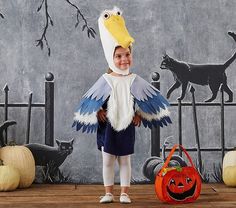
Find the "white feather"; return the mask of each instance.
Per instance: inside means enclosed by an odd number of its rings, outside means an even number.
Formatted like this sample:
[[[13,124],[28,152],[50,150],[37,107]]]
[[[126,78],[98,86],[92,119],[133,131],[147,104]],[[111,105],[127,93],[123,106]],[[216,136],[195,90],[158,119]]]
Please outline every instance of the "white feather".
[[[170,115],[170,113],[166,106],[165,105],[165,109],[160,108],[160,112],[156,114],[150,114],[143,112],[139,107],[136,112],[138,112],[136,113],[140,115],[140,116],[148,121],[152,121],[153,119],[156,120],[161,120],[161,118],[165,117]]]
[[[124,77],[115,77],[111,75],[105,73],[104,77],[107,81],[111,87],[112,89],[108,102],[107,111],[107,117],[112,126],[116,131],[120,131],[125,129],[129,126],[133,119],[134,113],[134,109],[133,107],[134,103],[134,99],[130,92],[130,87],[136,75],[134,74]]]
[[[91,124],[96,124],[98,122],[97,117],[97,112],[93,112],[92,114],[85,113],[87,114],[83,115],[79,112],[75,112],[74,115],[74,121],[79,121],[81,123],[86,125],[90,124],[93,125]]]

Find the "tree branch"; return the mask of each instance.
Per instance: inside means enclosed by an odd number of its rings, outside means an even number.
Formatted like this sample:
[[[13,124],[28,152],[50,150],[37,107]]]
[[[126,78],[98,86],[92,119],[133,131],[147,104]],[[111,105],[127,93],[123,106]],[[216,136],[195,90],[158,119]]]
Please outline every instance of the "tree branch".
[[[48,11],[48,0],[41,0],[41,2],[38,8],[37,7],[37,12],[39,12],[42,8],[44,5],[45,12],[45,16],[46,20],[44,29],[40,39],[36,40],[36,47],[38,47],[39,46],[43,51],[44,44],[46,45],[48,52],[48,56],[50,56],[51,52],[49,44],[46,36],[47,30],[50,25],[53,26],[53,21]],[[96,33],[94,29],[88,25],[87,21],[82,13],[78,7],[74,4],[69,1],[71,0],[66,0],[66,2],[76,9],[77,13],[76,14],[76,22],[75,27],[77,27],[80,21],[79,18],[80,16],[84,22],[84,24],[82,28],[82,31],[84,31],[86,27],[87,29],[87,33],[88,37],[93,36],[91,37],[95,38]],[[0,14],[1,16],[1,12]]]
[[[0,16],[3,20],[4,18],[4,17],[2,13],[0,11]]]
[[[75,27],[77,27],[79,23],[79,16],[83,19],[84,23],[83,28],[82,26],[82,30],[83,32],[86,27],[87,29],[87,34],[90,39],[90,34],[94,39],[96,34],[96,33],[94,29],[91,27],[89,27],[87,21],[84,16],[81,12],[79,8],[74,4],[69,1],[71,0],[66,0],[66,2],[76,9],[77,12],[76,17],[77,23],[76,21]]]
[[[40,46],[41,50],[43,50],[43,47],[44,41],[48,50],[48,55],[49,57],[51,53],[49,44],[48,43],[46,36],[46,34],[49,24],[49,20],[52,27],[53,26],[53,22],[51,17],[48,12],[48,7],[47,0],[42,0],[42,1],[40,5],[37,10],[38,13],[41,9],[44,3],[45,13],[46,21],[45,25],[41,38],[35,41],[37,42],[36,47],[39,46]]]

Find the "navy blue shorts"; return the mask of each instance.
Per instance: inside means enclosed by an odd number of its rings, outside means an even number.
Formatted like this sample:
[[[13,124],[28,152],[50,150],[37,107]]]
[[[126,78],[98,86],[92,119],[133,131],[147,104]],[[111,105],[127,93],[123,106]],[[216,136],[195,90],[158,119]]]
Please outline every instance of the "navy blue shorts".
[[[109,122],[102,123],[100,122],[98,127],[97,134],[97,145],[99,150],[101,150],[102,145],[104,148],[104,152],[114,155],[119,156],[129,155],[134,153],[135,135],[135,127],[133,123],[130,124],[125,130],[119,131],[115,131]]]

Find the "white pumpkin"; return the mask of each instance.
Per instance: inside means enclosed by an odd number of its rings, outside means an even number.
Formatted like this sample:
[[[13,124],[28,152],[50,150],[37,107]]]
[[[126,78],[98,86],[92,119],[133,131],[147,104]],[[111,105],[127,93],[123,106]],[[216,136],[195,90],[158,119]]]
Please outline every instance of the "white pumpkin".
[[[223,171],[223,179],[224,183],[228,186],[236,186],[236,166],[230,166],[226,167]]]
[[[2,159],[3,160],[5,165],[10,165],[14,167],[19,171],[20,175],[20,179],[19,188],[26,188],[30,186],[33,182],[35,178],[35,162],[33,156],[31,152],[27,147],[15,145],[16,146],[7,146],[0,148],[0,159]]]
[[[19,171],[15,168],[11,166],[7,165],[6,166],[1,164],[0,165],[0,191],[10,191],[14,190],[18,187],[20,180],[20,176]]]
[[[234,150],[226,153],[223,160],[223,179],[224,183],[228,186],[236,186],[236,150]]]

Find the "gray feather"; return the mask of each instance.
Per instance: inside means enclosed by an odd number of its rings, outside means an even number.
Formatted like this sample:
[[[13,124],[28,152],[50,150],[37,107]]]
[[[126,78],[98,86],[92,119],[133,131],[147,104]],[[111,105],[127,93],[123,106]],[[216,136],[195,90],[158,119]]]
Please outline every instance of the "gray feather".
[[[111,88],[107,82],[102,75],[89,90],[85,93],[83,97],[87,97],[87,98],[91,96],[92,96],[91,99],[95,99],[98,100],[102,98],[104,102],[106,100],[110,93],[111,89]]]
[[[159,91],[151,85],[145,80],[139,76],[137,74],[136,77],[133,82],[131,86],[131,92],[134,97],[138,100],[141,101],[139,100],[143,101],[148,99],[148,97],[153,97],[153,95],[156,95]]]

